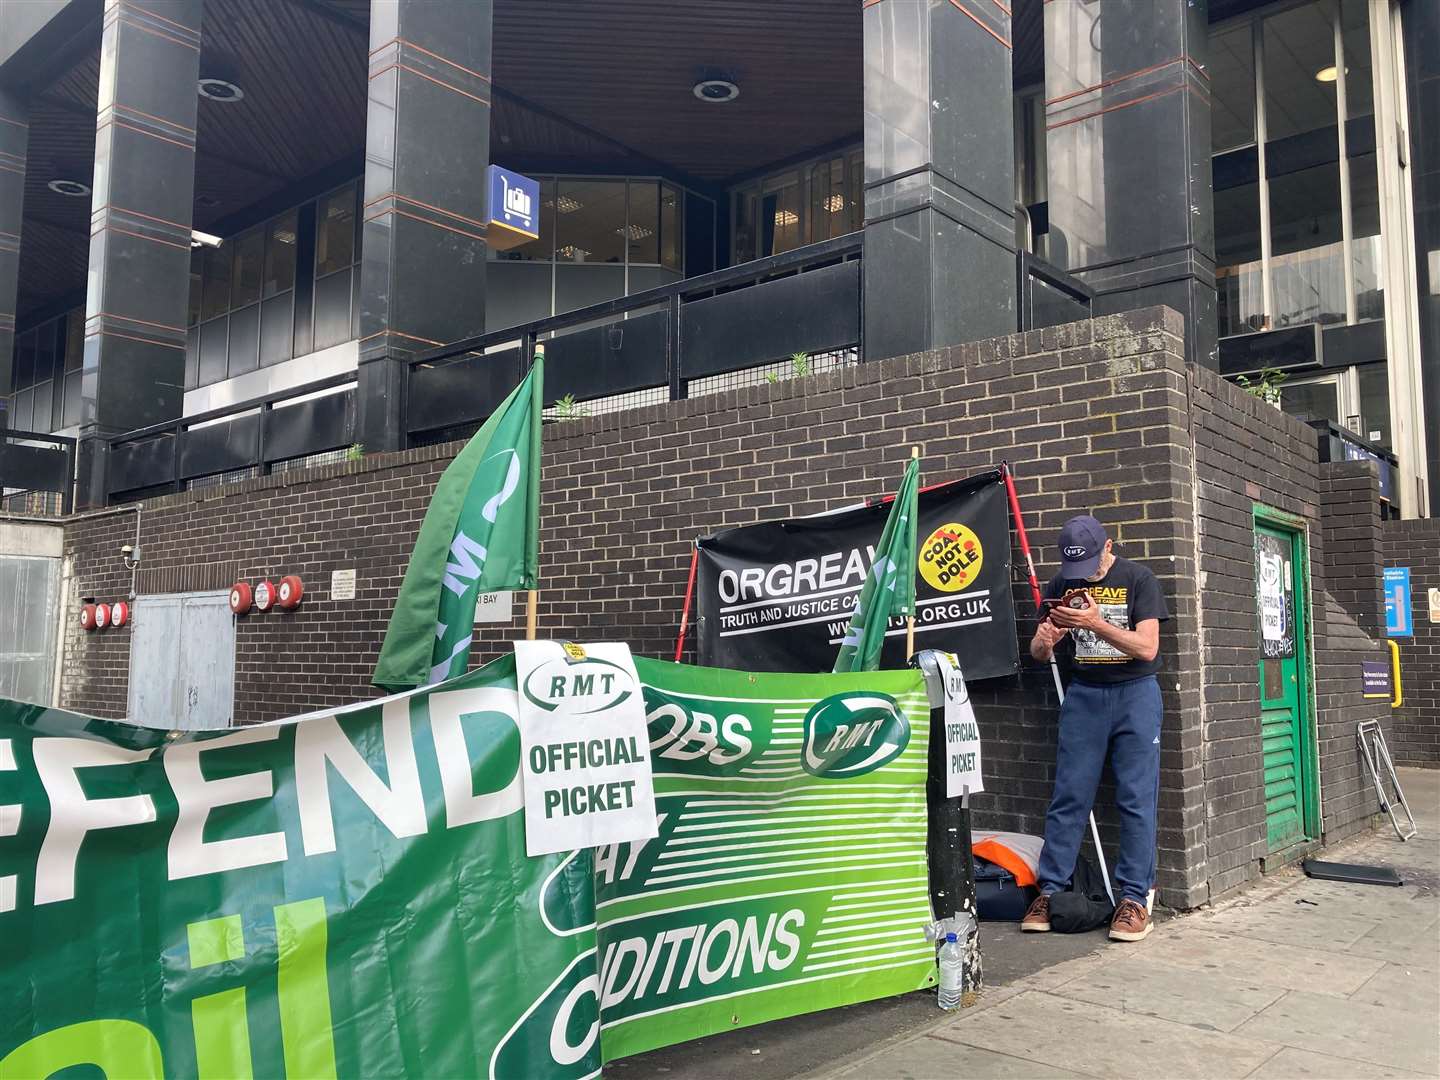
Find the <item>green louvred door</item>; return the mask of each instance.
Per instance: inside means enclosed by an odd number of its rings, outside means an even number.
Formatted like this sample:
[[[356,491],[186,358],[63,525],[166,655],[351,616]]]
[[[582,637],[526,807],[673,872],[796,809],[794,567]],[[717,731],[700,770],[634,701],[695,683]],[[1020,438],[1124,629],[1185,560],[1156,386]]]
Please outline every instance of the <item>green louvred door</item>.
[[[1256,522],[1256,604],[1260,621],[1260,652],[1259,661],[1262,751],[1268,850],[1276,853],[1310,837],[1312,783],[1308,773],[1306,666],[1307,635],[1301,572],[1304,556],[1302,535]]]

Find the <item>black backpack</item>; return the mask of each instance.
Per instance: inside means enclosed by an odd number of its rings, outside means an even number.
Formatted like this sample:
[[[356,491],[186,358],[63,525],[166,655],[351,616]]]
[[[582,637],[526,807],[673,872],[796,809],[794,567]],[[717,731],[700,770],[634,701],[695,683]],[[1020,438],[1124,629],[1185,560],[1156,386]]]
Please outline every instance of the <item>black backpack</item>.
[[[1086,856],[1078,858],[1069,889],[1050,895],[1049,917],[1052,930],[1063,933],[1084,933],[1108,924],[1113,917],[1114,909],[1106,893],[1103,880],[1093,863]]]

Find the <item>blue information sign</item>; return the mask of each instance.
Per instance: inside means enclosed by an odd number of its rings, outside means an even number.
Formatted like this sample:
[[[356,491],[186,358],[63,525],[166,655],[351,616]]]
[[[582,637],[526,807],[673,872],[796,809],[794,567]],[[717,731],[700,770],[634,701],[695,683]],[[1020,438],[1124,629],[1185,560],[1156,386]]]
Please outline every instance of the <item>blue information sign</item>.
[[[538,239],[539,185],[537,181],[492,164],[488,168],[488,222],[492,227],[510,231],[523,238]]]
[[[1385,597],[1386,631],[1389,637],[1412,637],[1413,632],[1411,576],[1410,568],[1388,567],[1384,571],[1383,581]]]

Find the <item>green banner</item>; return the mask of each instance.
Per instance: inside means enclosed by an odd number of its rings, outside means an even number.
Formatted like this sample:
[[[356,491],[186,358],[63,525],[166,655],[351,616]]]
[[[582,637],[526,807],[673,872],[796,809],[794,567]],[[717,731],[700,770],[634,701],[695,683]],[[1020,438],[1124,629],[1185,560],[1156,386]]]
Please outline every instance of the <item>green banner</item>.
[[[919,932],[927,920],[924,782],[929,713],[917,671],[837,676],[748,675],[640,660],[661,821],[659,839],[533,859],[525,855],[514,666],[510,657],[443,685],[282,722],[221,732],[168,733],[0,700],[0,1080],[19,1080],[89,1063],[110,1077],[591,1077],[608,1059],[746,1024],[901,992],[933,982],[933,954]]]
[[[842,639],[833,670],[837,672],[871,671],[878,668],[890,618],[897,616],[914,616],[916,609],[915,579],[918,509],[919,459],[912,457],[908,463],[873,555],[871,566],[858,598],[848,627]]]

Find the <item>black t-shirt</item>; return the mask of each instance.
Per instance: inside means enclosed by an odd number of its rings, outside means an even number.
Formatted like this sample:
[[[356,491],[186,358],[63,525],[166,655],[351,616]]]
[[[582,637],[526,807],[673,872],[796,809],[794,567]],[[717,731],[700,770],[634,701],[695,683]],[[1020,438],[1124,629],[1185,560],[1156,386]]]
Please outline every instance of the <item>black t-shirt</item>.
[[[1106,576],[1097,582],[1064,578],[1058,574],[1046,585],[1043,594],[1046,598],[1059,598],[1081,591],[1088,591],[1101,610],[1102,617],[1111,624],[1130,631],[1146,619],[1168,620],[1169,612],[1157,579],[1147,567],[1117,556]],[[1088,683],[1112,684],[1155,674],[1161,667],[1159,656],[1149,662],[1130,658],[1093,632],[1075,629],[1058,643],[1055,653],[1069,668],[1073,677]]]

